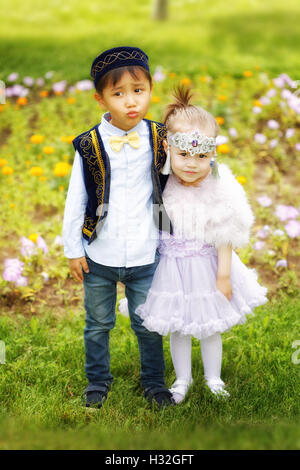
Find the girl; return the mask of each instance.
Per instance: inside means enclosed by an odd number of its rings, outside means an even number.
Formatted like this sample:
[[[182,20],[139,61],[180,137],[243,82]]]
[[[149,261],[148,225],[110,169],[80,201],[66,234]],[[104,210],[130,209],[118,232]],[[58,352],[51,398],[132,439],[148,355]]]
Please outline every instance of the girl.
[[[168,157],[161,173],[170,175],[163,193],[163,203],[173,225],[173,235],[162,232],[159,249],[161,256],[145,303],[139,306],[135,312],[143,319],[143,326],[164,336],[170,333],[170,348],[177,379],[170,389],[177,404],[183,400],[192,382],[191,361],[191,337],[199,338],[206,384],[213,394],[220,396],[229,396],[221,379],[222,344],[221,333],[246,321],[246,314],[253,314],[252,309],[267,302],[267,289],[258,283],[256,271],[245,266],[234,250],[249,243],[249,234],[254,218],[244,190],[238,182],[227,165],[216,163],[216,138],[219,128],[217,122],[210,113],[191,104],[190,91],[179,88],[175,93],[175,101],[167,107],[164,121],[167,128],[167,140],[163,143]]]

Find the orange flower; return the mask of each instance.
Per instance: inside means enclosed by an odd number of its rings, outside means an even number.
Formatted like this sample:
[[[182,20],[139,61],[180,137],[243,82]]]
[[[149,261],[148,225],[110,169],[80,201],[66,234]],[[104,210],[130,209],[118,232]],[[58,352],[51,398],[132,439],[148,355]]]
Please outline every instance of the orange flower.
[[[230,152],[230,148],[228,144],[222,144],[218,146],[217,147],[217,152],[222,154],[226,154]]]
[[[176,73],[172,72],[170,72],[169,75],[170,78],[175,78],[176,77]]]
[[[31,143],[35,143],[38,144],[43,142],[44,140],[44,136],[40,135],[35,134],[37,135],[32,135],[30,139]]]
[[[253,105],[254,103],[254,107],[255,106],[261,107],[262,105],[261,101],[259,100],[254,100]]]
[[[0,167],[6,166],[7,162],[7,160],[2,158],[0,158]]]
[[[227,96],[225,95],[219,95],[218,98],[219,101],[223,101],[223,102],[227,100]]]
[[[191,80],[187,77],[183,78],[180,80],[180,82],[181,84],[185,86],[190,86],[191,84]]]
[[[46,146],[43,148],[43,152],[46,154],[50,154],[54,153],[54,148],[50,146]]]
[[[65,162],[58,162],[56,164],[53,172],[56,177],[62,177],[67,175],[71,167],[72,166]]]
[[[161,100],[162,99],[158,96],[152,96],[151,101],[154,103],[159,103]]]
[[[4,110],[5,106],[4,104],[2,105],[0,105],[0,112],[2,112]]]
[[[29,235],[28,239],[34,242],[35,243],[37,243],[37,239],[39,235],[40,234],[34,233],[30,235]]]
[[[49,91],[47,90],[43,90],[40,92],[40,96],[43,97],[47,97],[49,95]]]
[[[68,99],[67,97],[67,102],[70,104],[72,104],[76,102],[76,99],[73,97],[69,97]]]
[[[2,173],[5,175],[10,175],[14,172],[13,168],[12,168],[8,166],[4,166],[2,169]]]
[[[63,160],[67,161],[70,160],[70,156],[68,155],[63,155]]]
[[[67,136],[66,138],[66,142],[70,143],[71,144],[73,140],[74,140],[76,136],[74,135],[70,135],[72,136]]]
[[[225,120],[224,117],[218,116],[215,118],[218,124],[221,125],[223,124]]]
[[[246,177],[242,176],[237,176],[236,179],[241,185],[244,185],[245,184],[247,180]]]
[[[42,168],[38,166],[35,166],[30,169],[30,174],[34,176],[41,176],[43,174],[43,170]]]
[[[28,99],[25,97],[19,97],[17,100],[17,104],[21,106],[23,106],[27,104],[28,103]]]
[[[41,176],[39,179],[41,182],[45,182],[47,179],[45,176]]]
[[[246,71],[244,71],[243,74],[244,77],[252,77],[253,76],[253,72],[248,70]]]

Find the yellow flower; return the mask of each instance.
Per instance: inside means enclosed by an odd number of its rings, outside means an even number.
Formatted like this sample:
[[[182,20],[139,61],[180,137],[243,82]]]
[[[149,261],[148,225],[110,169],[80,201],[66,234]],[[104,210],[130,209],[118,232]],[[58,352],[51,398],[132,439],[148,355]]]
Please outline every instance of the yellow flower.
[[[76,102],[76,99],[73,97],[69,97],[67,100],[68,103],[72,104]]]
[[[43,97],[47,97],[49,95],[49,91],[47,90],[43,90],[40,92],[40,96]]]
[[[207,76],[201,76],[200,79],[201,82],[206,83],[208,80]]]
[[[39,235],[40,234],[34,233],[30,235],[29,235],[28,239],[34,242],[35,243],[37,243],[37,239]]]
[[[257,65],[255,67],[256,70],[260,70],[261,67]]]
[[[254,100],[253,105],[254,103],[254,107],[255,106],[261,107],[262,105],[261,101],[259,100]]]
[[[222,144],[218,146],[217,147],[217,152],[222,154],[226,154],[230,152],[230,148],[228,144]]]
[[[63,155],[63,160],[67,161],[70,160],[70,156],[68,155]]]
[[[247,180],[246,177],[242,176],[237,176],[236,179],[241,185],[244,185],[245,184]]]
[[[158,96],[152,96],[151,101],[154,103],[159,103],[161,100],[162,99]]]
[[[40,135],[35,134],[37,135],[32,135],[30,139],[31,143],[35,143],[38,144],[43,142],[44,140],[44,136]]]
[[[219,101],[226,101],[227,100],[227,96],[225,95],[219,95],[218,98]]]
[[[34,176],[41,176],[43,174],[43,170],[42,168],[38,166],[35,166],[30,169],[30,174]]]
[[[185,86],[189,86],[191,84],[191,80],[187,77],[183,78],[180,80],[180,82],[181,84]]]
[[[152,120],[153,119],[153,115],[151,113],[147,113],[145,117],[147,119]]]
[[[7,160],[2,158],[0,158],[0,167],[2,167],[6,165],[7,164]]]
[[[13,168],[12,168],[8,166],[4,166],[2,169],[2,173],[5,175],[10,175],[14,172]]]
[[[57,177],[62,177],[67,175],[70,169],[70,167],[72,166],[65,162],[57,162],[54,169],[54,175]]]
[[[72,143],[72,142],[75,138],[77,136],[72,135],[70,136],[62,136],[61,139],[62,142]]]
[[[31,161],[30,160],[26,160],[25,163],[27,167],[31,164]]]
[[[225,120],[224,117],[218,116],[217,115],[216,120],[219,125],[222,125],[223,124]]]
[[[47,179],[45,176],[41,176],[39,179],[41,182],[45,182]]]
[[[12,210],[15,206],[15,204],[14,203],[10,203],[10,208],[12,208]]]
[[[60,185],[58,189],[60,190],[58,191],[62,191],[60,192],[64,191],[64,186],[62,185]]]
[[[17,100],[17,104],[21,106],[26,105],[28,103],[28,99],[25,97],[19,97]]]
[[[253,72],[248,70],[246,71],[244,71],[243,74],[244,77],[252,77],[253,76]]]
[[[43,148],[43,152],[46,154],[50,154],[54,153],[54,148],[50,146],[46,146]]]

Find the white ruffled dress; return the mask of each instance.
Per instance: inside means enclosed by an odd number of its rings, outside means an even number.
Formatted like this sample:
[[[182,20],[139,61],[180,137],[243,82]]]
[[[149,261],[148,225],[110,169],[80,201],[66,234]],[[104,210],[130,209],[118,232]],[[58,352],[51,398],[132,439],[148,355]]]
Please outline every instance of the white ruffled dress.
[[[219,168],[220,178],[216,180],[210,173],[197,187],[183,186],[173,174],[169,176],[163,195],[163,199],[166,210],[173,224],[174,232],[172,236],[162,233],[159,249],[161,256],[145,303],[138,306],[136,312],[143,320],[143,325],[149,330],[164,335],[173,332],[179,332],[184,335],[191,335],[199,339],[206,338],[218,332],[222,333],[236,325],[246,322],[246,314],[253,314],[254,308],[267,302],[267,288],[258,284],[256,271],[247,267],[233,249],[248,243],[250,228],[253,223],[254,218],[244,190],[225,164],[220,164]],[[231,272],[232,296],[230,302],[216,287],[216,280],[218,264],[218,246],[229,242],[233,246]]]

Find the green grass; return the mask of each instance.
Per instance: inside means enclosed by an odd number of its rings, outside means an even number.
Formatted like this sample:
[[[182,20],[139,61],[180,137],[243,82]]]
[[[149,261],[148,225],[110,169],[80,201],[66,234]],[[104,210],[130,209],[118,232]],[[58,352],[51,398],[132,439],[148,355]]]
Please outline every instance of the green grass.
[[[290,73],[295,79],[299,78],[299,60],[298,45],[300,41],[299,19],[300,15],[300,3],[296,0],[288,0],[284,2],[277,0],[256,1],[248,2],[237,0],[225,4],[222,0],[210,1],[175,0],[169,2],[169,19],[165,22],[154,22],[150,16],[152,2],[148,0],[144,2],[115,0],[111,2],[92,0],[83,3],[77,0],[63,4],[52,0],[46,3],[36,0],[24,2],[20,0],[11,0],[8,7],[2,2],[0,14],[3,19],[0,34],[0,78],[5,79],[10,72],[17,71],[23,76],[30,75],[37,78],[50,70],[55,70],[57,79],[74,81],[89,77],[90,65],[95,56],[104,49],[119,45],[138,45],[149,53],[153,72],[155,65],[164,65],[169,71],[191,74],[207,69],[213,76],[222,73],[240,74],[244,70],[259,66],[275,75],[282,72]]]
[[[231,395],[228,401],[215,399],[205,388],[199,341],[193,340],[193,371],[194,383],[188,398],[182,405],[159,411],[151,408],[142,396],[142,390],[139,384],[139,355],[136,339],[130,328],[129,320],[119,315],[115,329],[111,333],[111,369],[115,379],[107,401],[101,410],[86,410],[81,403],[81,395],[86,385],[84,373],[84,349],[82,335],[84,324],[83,310],[67,308],[65,317],[56,317],[46,308],[36,317],[26,318],[16,312],[14,317],[0,317],[0,336],[6,344],[6,364],[0,365],[0,394],[2,398],[0,421],[0,449],[7,449],[171,449],[300,449],[299,414],[299,365],[292,363],[292,342],[298,339],[300,298],[287,299],[283,297],[280,302],[270,302],[262,308],[257,308],[255,317],[249,319],[246,324],[235,328],[223,335],[223,378]],[[175,377],[170,357],[168,339],[165,339],[166,381],[169,387]]]

